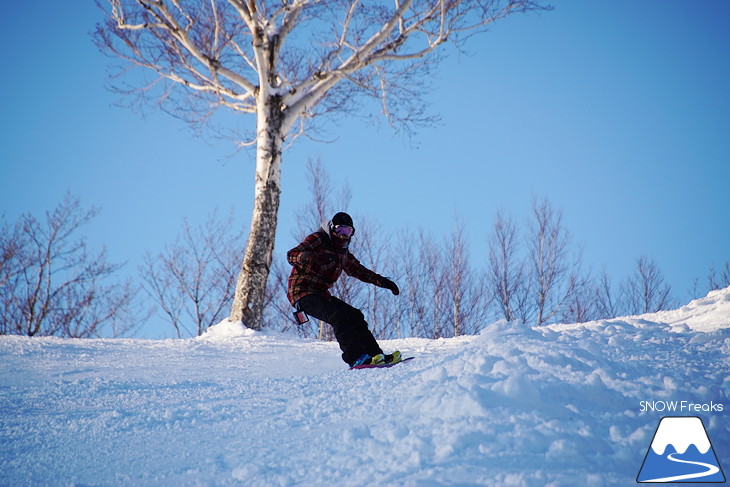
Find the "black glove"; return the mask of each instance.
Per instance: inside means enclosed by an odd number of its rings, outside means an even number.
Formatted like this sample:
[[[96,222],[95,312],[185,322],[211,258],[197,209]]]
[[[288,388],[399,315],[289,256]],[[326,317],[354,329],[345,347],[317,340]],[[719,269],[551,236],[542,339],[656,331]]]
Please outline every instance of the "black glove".
[[[382,287],[390,290],[393,294],[397,296],[400,292],[398,287],[394,282],[389,279],[385,278],[382,284]]]

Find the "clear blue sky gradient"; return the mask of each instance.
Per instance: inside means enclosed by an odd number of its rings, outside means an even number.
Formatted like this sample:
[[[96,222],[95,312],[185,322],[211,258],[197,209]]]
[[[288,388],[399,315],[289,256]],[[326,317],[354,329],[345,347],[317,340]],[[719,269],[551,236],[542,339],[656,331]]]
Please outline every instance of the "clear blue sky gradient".
[[[564,211],[565,223],[574,240],[584,246],[585,265],[598,272],[603,265],[619,280],[631,271],[637,257],[646,254],[657,261],[680,301],[688,301],[695,277],[704,293],[709,266],[721,266],[730,256],[730,18],[730,1],[694,2],[672,0],[619,0],[607,2],[557,1],[554,12],[509,18],[467,44],[468,56],[449,52],[427,98],[442,124],[418,132],[409,142],[383,124],[369,124],[357,119],[336,122],[327,133],[334,143],[318,143],[303,139],[284,154],[282,198],[277,246],[278,254],[293,246],[294,212],[309,199],[304,175],[306,159],[319,156],[335,182],[348,182],[354,192],[351,213],[370,216],[395,235],[402,226],[423,227],[437,236],[448,234],[457,212],[466,224],[476,263],[482,264],[495,211],[501,207],[521,222],[527,218],[532,195],[545,196]],[[0,46],[3,61],[0,160],[0,210],[10,221],[23,211],[38,214],[54,207],[68,190],[103,211],[85,231],[93,246],[106,245],[112,260],[127,262],[127,272],[134,272],[146,250],[157,253],[178,234],[183,218],[201,224],[212,210],[234,208],[238,224],[248,227],[252,203],[254,166],[249,152],[236,153],[229,142],[196,138],[183,122],[150,108],[145,115],[115,105],[118,96],[107,90],[108,67],[115,62],[98,52],[89,36],[101,14],[91,0],[80,2],[14,2],[5,6],[0,22]],[[253,118],[242,118],[240,124],[253,124]]]

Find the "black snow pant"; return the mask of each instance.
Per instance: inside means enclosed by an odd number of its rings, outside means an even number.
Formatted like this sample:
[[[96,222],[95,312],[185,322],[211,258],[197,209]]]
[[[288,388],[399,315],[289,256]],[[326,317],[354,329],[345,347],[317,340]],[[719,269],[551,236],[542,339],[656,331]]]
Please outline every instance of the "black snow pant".
[[[362,312],[356,308],[335,297],[328,297],[312,294],[301,298],[298,302],[298,308],[311,317],[325,322],[331,325],[342,352],[342,358],[347,364],[351,365],[364,354],[374,356],[383,352],[369,329]]]

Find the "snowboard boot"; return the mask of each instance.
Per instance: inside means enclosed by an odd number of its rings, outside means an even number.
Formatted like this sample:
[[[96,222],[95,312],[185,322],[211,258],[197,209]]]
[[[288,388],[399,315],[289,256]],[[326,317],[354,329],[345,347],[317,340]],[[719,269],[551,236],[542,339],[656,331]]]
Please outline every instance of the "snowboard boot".
[[[384,363],[388,364],[392,364],[400,362],[402,359],[400,351],[395,350],[392,354],[388,354],[384,355]]]
[[[373,365],[380,365],[386,363],[386,356],[383,354],[378,354],[374,356],[373,356],[370,363]]]
[[[372,364],[373,357],[369,355],[365,354],[364,354],[355,361],[351,366],[352,367],[356,367],[362,365],[367,365]]]

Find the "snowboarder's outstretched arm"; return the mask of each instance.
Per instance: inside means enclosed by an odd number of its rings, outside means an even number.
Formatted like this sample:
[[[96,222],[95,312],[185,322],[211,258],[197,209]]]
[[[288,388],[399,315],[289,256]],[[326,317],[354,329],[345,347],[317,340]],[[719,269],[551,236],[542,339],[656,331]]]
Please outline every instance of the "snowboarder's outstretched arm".
[[[344,269],[347,274],[364,282],[373,284],[380,287],[388,289],[395,295],[399,295],[399,290],[397,286],[393,281],[374,272],[364,266],[355,258],[353,254],[348,251],[345,261]]]

